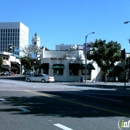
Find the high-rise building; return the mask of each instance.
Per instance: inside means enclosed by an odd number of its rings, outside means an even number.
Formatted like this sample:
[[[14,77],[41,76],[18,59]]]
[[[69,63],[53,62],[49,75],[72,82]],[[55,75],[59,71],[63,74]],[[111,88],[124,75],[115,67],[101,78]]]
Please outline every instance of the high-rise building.
[[[22,52],[15,52],[15,50],[21,49],[25,47],[26,46],[28,46],[29,42],[29,28],[22,23],[20,22],[0,22],[0,51],[10,52],[9,51],[9,49],[8,48],[10,44],[11,44],[13,48],[11,52],[12,53],[20,55],[22,55]]]

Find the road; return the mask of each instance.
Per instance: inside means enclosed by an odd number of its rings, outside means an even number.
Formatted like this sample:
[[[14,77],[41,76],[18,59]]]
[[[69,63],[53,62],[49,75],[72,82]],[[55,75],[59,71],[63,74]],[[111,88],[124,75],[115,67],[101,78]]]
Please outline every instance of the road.
[[[130,97],[129,93],[122,93],[118,91],[117,87],[100,87],[96,84],[92,85],[82,85],[75,83],[45,83],[29,82],[5,79],[0,79],[0,122],[1,130],[37,130],[80,130],[119,130],[118,125],[118,121],[120,124],[120,120],[123,119],[126,121],[130,120],[130,110],[129,112],[130,106],[129,101]]]

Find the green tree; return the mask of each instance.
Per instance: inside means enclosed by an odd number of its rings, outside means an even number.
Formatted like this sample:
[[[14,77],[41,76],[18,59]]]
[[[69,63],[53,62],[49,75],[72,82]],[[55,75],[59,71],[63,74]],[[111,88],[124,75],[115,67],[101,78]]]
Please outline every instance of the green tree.
[[[94,44],[93,42],[94,47],[92,53],[90,54],[91,53],[87,53],[87,58],[90,60],[92,60],[96,62],[99,67],[100,67],[103,72],[104,70],[105,78],[105,82],[107,82],[107,80],[108,70],[113,67],[114,67],[114,63],[121,60],[121,45],[119,43],[112,41],[111,41],[107,43],[106,44],[106,40],[104,40],[98,39],[100,40],[95,40]]]
[[[30,57],[22,57],[21,59],[21,63],[24,67],[25,71],[29,70],[30,68],[31,70],[31,65],[32,61]]]

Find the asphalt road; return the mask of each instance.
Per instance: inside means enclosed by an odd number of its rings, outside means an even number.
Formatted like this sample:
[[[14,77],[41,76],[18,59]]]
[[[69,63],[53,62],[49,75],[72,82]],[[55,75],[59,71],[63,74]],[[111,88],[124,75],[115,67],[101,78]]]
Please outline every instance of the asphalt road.
[[[115,86],[113,87],[107,88],[96,86],[96,83],[94,86],[90,85],[86,86],[75,83],[38,83],[34,82],[28,83],[29,82],[11,80],[5,79],[0,79],[0,124],[1,130],[42,130],[40,129],[49,130],[100,130],[119,130],[118,126],[118,122],[122,119],[126,121],[130,120],[130,110],[129,112],[130,107],[129,103],[130,95],[127,93],[121,93]]]

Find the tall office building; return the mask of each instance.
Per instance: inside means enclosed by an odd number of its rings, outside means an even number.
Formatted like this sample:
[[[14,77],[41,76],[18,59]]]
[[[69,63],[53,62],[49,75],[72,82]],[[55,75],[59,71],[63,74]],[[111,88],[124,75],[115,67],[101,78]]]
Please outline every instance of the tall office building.
[[[28,46],[29,38],[29,28],[22,23],[20,22],[0,22],[0,51],[4,52],[2,51],[4,51],[8,52],[9,50],[8,51],[8,46],[11,44],[13,47],[12,53],[20,55],[22,55],[22,52],[15,52],[14,50],[18,48],[19,49],[21,49],[25,47],[26,46]]]

